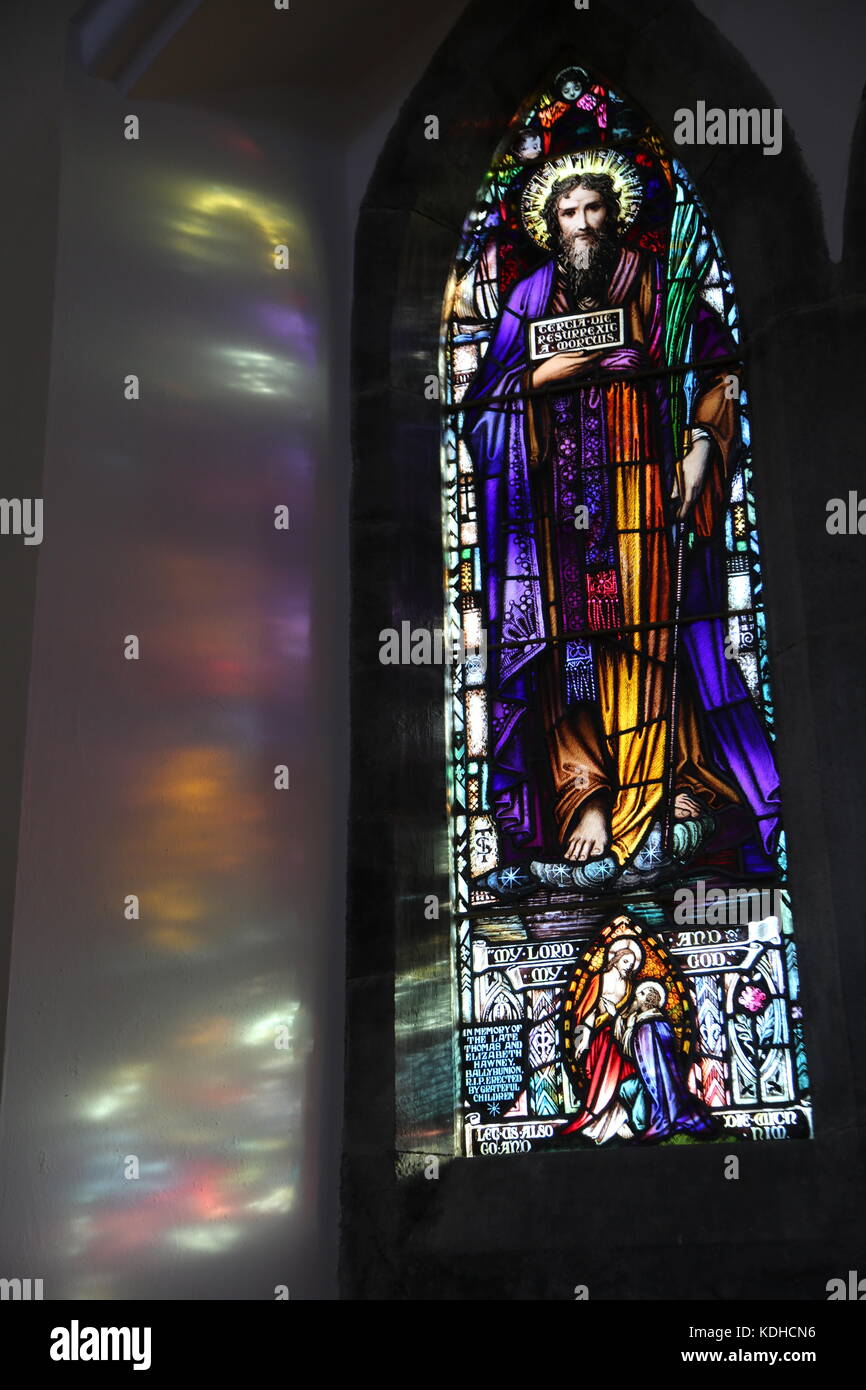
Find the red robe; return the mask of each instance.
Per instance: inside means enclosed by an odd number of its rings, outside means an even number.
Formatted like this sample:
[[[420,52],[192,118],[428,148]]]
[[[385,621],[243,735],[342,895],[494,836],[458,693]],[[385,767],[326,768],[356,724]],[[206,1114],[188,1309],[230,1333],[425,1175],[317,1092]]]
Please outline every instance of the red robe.
[[[583,1061],[586,1082],[582,1098],[584,1107],[576,1119],[561,1131],[566,1134],[578,1131],[599,1118],[616,1102],[619,1087],[623,1081],[638,1074],[633,1064],[622,1052],[614,1034],[615,1017],[608,1014],[601,999],[601,983],[604,972],[599,972],[588,985],[581,999],[576,1003],[572,1017],[572,1028],[578,1028],[590,1014],[597,1009],[593,1036]],[[620,1011],[627,1005],[631,995],[630,983],[620,1004]]]

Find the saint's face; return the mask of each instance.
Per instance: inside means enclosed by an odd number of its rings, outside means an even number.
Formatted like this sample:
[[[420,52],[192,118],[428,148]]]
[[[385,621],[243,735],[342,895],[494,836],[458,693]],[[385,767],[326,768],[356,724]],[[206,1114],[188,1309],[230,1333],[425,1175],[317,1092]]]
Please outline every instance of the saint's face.
[[[590,189],[577,188],[560,198],[557,209],[557,216],[561,235],[566,246],[576,239],[579,245],[588,245],[598,240],[607,218],[607,208],[599,193]]]
[[[616,962],[616,968],[624,979],[633,971],[636,964],[635,958],[629,952],[624,952]]]
[[[665,1003],[665,997],[659,989],[651,987],[643,991],[642,1007],[659,1011],[663,1010]]]

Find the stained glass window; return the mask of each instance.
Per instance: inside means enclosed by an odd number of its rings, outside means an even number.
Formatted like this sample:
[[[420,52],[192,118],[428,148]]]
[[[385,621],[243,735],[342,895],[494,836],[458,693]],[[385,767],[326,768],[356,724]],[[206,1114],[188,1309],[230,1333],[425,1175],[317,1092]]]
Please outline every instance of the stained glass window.
[[[744,339],[731,274],[699,192],[644,117],[625,96],[570,65],[517,113],[467,216],[446,293],[442,329],[443,501],[447,632],[464,656],[447,671],[448,784],[461,1149],[468,1156],[588,1147],[809,1137],[811,1115],[775,746],[775,721],[754,495]]]

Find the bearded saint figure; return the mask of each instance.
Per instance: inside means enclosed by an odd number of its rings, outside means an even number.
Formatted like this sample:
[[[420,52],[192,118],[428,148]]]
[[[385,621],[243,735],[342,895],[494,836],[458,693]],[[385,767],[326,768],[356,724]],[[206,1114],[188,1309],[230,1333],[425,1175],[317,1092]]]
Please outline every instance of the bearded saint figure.
[[[736,807],[754,871],[768,873],[779,829],[778,778],[766,730],[736,662],[726,658],[723,619],[726,603],[724,519],[729,483],[741,447],[736,399],[725,389],[734,345],[718,314],[698,294],[689,315],[694,381],[684,440],[672,437],[670,377],[665,374],[666,271],[656,255],[625,245],[621,235],[637,213],[643,189],[636,166],[615,150],[594,149],[559,158],[532,175],[522,198],[525,227],[552,255],[510,291],[464,401],[464,437],[473,459],[486,584],[492,801],[501,837],[500,866],[530,863],[538,875],[552,858],[586,892],[653,867],[663,827],[704,827],[689,843],[694,847],[724,809]],[[556,350],[539,361],[529,356],[529,327],[535,322],[608,309],[622,310],[623,343],[594,351]],[[495,891],[504,881],[497,870],[488,877]]]

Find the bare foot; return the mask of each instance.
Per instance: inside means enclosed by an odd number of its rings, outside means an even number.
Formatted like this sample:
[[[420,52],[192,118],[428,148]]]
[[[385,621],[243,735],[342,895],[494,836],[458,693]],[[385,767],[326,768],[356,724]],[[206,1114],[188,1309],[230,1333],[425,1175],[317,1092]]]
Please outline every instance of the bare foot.
[[[700,817],[703,808],[689,792],[680,792],[675,796],[674,811],[675,820],[681,820]]]
[[[604,855],[609,845],[610,839],[609,819],[605,800],[601,797],[592,797],[585,803],[577,823],[564,850],[565,858],[570,861],[581,862]]]

